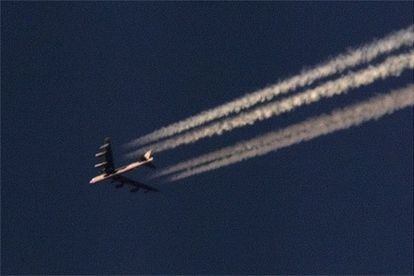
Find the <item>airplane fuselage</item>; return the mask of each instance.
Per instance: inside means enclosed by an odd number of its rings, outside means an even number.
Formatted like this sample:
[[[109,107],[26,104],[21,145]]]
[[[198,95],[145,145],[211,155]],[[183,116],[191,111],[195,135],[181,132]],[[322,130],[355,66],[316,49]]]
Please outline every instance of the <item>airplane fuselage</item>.
[[[97,176],[91,179],[89,183],[92,184],[96,184],[103,181],[113,178],[115,176],[123,174],[131,171],[141,166],[151,162],[152,160],[153,162],[153,157],[151,157],[146,160],[142,161],[138,161],[125,166],[117,169],[112,173],[108,174],[105,173]]]

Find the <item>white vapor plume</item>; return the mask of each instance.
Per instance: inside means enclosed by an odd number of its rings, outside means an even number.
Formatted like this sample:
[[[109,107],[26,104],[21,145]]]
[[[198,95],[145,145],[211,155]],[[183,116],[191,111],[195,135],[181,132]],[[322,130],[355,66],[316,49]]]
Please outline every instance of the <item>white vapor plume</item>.
[[[236,116],[227,118],[203,127],[196,129],[175,137],[153,144],[147,147],[155,150],[153,151],[159,152],[175,148],[181,145],[193,143],[204,138],[222,134],[231,130],[245,126],[254,124],[255,122],[265,120],[270,118],[292,110],[298,107],[316,102],[323,98],[327,98],[346,93],[350,90],[366,85],[370,84],[377,80],[399,75],[406,69],[414,67],[414,51],[389,57],[384,61],[374,66],[370,66],[355,72],[350,73],[335,80],[328,81],[316,87],[305,91],[284,99],[266,104],[240,114]],[[142,151],[141,149],[126,155],[131,157]]]
[[[229,115],[233,113],[238,113],[257,104],[269,101],[278,96],[311,84],[317,80],[336,74],[343,72],[345,70],[361,64],[367,63],[382,55],[395,51],[406,46],[412,46],[414,42],[414,27],[412,25],[407,28],[391,34],[381,39],[372,42],[355,49],[351,49],[344,53],[321,64],[306,70],[297,75],[280,82],[276,84],[241,97],[212,109],[207,110],[183,120],[172,124],[155,131],[130,142],[126,146],[138,146],[153,142],[183,132],[212,121]]]
[[[220,168],[255,157],[263,155],[299,143],[340,130],[359,125],[367,121],[380,118],[385,115],[406,107],[414,105],[414,85],[412,84],[407,87],[392,91],[388,94],[375,97],[363,102],[355,104],[351,106],[336,110],[328,115],[324,115],[293,125],[281,130],[272,132],[238,144],[233,147],[234,153],[230,153],[230,147],[207,154],[215,161],[199,166],[194,166],[185,171],[172,176],[167,180],[174,181],[205,172]],[[203,156],[198,159],[202,160]]]

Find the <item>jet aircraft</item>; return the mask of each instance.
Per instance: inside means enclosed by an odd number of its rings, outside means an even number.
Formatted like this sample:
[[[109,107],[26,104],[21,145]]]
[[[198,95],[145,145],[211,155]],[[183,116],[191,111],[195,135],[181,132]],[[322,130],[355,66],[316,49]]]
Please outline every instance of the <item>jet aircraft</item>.
[[[142,166],[146,166],[151,168],[155,168],[152,162],[154,157],[151,154],[151,150],[147,152],[137,161],[125,166],[115,169],[114,164],[111,146],[111,141],[109,137],[104,139],[104,144],[98,149],[102,150],[95,154],[95,157],[101,159],[101,162],[95,165],[95,168],[100,168],[103,173],[91,179],[89,183],[94,184],[107,180],[111,180],[111,182],[118,182],[115,187],[118,188],[123,187],[125,184],[131,187],[131,192],[135,192],[142,188],[146,192],[152,191],[157,193],[159,190],[155,188],[131,179],[123,175]]]

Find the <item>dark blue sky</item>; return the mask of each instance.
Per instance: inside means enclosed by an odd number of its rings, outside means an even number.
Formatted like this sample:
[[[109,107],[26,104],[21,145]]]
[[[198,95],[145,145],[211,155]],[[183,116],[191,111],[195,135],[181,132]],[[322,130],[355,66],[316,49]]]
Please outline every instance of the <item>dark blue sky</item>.
[[[146,133],[297,73],[343,51],[413,24],[413,2],[294,3],[272,2],[151,3],[147,2],[15,2],[1,2],[1,145],[1,269],[4,274],[39,273],[378,273],[411,273],[413,268],[413,130],[412,109],[408,108],[377,121],[287,148],[265,156],[175,183],[156,183],[162,194],[131,194],[125,189],[117,190],[111,184],[90,187],[88,180],[96,174],[93,155],[105,136],[112,136],[116,161],[124,162],[122,145]],[[400,87],[412,81],[412,72],[407,72],[398,78],[387,80],[256,125],[156,156],[156,163],[161,167],[306,118],[359,99]],[[132,175],[139,180],[150,172],[143,170]]]

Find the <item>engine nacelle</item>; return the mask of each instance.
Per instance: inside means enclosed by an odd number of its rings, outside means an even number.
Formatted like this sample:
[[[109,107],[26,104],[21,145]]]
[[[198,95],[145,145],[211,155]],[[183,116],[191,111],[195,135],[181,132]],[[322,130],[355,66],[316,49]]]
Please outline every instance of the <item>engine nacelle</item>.
[[[104,162],[96,164],[95,165],[94,167],[97,168],[105,167],[108,163],[109,162]]]
[[[107,154],[107,151],[101,151],[103,152],[99,152],[95,154],[95,157],[99,157],[103,156]]]
[[[99,149],[105,149],[109,147],[110,145],[110,143],[106,143],[102,145],[102,147],[101,145]]]

